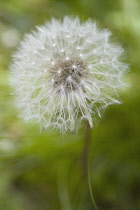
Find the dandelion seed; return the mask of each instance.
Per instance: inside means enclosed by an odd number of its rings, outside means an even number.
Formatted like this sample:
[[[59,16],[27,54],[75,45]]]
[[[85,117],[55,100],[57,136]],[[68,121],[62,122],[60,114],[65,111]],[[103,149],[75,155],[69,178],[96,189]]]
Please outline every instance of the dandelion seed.
[[[120,61],[120,57],[123,51],[119,45],[114,44],[109,40],[111,33],[107,30],[100,30],[96,25],[96,23],[89,20],[81,24],[78,18],[73,18],[65,17],[61,22],[54,19],[41,27],[37,27],[38,30],[33,32],[32,35],[27,35],[21,43],[16,53],[14,54],[12,63],[10,67],[10,81],[11,85],[14,90],[13,94],[15,95],[15,103],[19,110],[19,116],[23,118],[26,121],[34,120],[41,125],[42,128],[46,128],[50,127],[54,129],[58,129],[64,134],[68,129],[72,132],[80,127],[81,123],[84,119],[88,120],[91,129],[98,115],[100,118],[103,110],[111,104],[120,103],[118,99],[118,90],[124,87],[123,77],[127,69],[127,65]]]
[[[80,50],[80,47],[79,46],[75,49]]]
[[[54,62],[50,63],[53,65],[56,63]]]

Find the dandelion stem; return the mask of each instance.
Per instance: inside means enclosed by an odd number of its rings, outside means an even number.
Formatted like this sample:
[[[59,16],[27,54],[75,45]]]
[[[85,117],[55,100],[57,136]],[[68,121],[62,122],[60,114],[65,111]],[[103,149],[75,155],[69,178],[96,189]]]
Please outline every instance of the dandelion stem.
[[[88,169],[88,183],[90,194],[92,201],[92,202],[94,206],[95,210],[98,210],[98,208],[95,201],[93,194],[93,192],[91,182],[91,175],[90,166],[90,162],[89,160]]]
[[[83,163],[84,171],[84,175],[88,175],[88,167],[89,153],[90,146],[91,136],[91,131],[90,126],[88,121],[86,119],[85,124],[86,124],[85,137],[84,145],[83,156]]]
[[[90,165],[91,161],[89,160],[91,160],[90,155],[90,150],[91,134],[91,129],[88,121],[86,121],[86,129],[85,136],[84,147],[83,156],[84,172],[84,176],[85,174],[88,180],[88,185],[91,198],[93,205],[95,210],[98,210],[93,194],[92,186],[91,181],[91,176]]]

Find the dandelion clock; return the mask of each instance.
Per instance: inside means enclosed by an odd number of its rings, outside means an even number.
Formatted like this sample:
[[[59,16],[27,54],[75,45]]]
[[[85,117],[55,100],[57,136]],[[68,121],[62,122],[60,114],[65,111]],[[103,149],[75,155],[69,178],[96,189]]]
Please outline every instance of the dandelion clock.
[[[121,57],[123,50],[120,46],[110,40],[111,32],[105,29],[100,31],[95,22],[88,20],[82,23],[78,18],[72,18],[66,17],[61,21],[54,19],[42,26],[36,28],[38,29],[30,34],[27,34],[14,55],[10,67],[10,82],[15,98],[15,104],[19,110],[19,117],[23,118],[26,121],[32,121],[37,123],[44,129],[56,129],[63,133],[69,130],[72,132],[78,129],[84,120],[88,121],[90,128],[92,128],[98,116],[101,117],[103,111],[108,106],[115,103],[120,104],[118,97],[118,91],[124,87],[123,77],[127,69],[127,65],[121,61]]]

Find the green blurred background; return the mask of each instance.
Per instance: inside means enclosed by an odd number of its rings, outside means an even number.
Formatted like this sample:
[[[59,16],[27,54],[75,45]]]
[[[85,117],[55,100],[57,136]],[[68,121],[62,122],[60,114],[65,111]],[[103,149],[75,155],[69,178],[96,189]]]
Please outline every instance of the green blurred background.
[[[33,125],[25,124],[22,120],[17,118],[17,110],[13,107],[12,96],[9,95],[10,89],[8,83],[8,67],[11,57],[19,42],[25,33],[30,32],[37,25],[43,24],[46,20],[50,20],[52,16],[60,18],[66,15],[77,15],[83,20],[90,18],[97,21],[104,28],[110,28],[118,41],[122,44],[126,51],[126,62],[130,64],[130,72],[127,77],[132,87],[126,89],[121,95],[123,105],[113,105],[106,110],[105,114],[100,122],[92,131],[92,139],[90,147],[91,184],[93,189],[93,193],[99,210],[140,210],[140,129],[139,125],[140,113],[140,0],[53,0],[0,0],[0,105],[0,210],[87,210],[92,210],[94,209],[91,199],[87,178],[85,174],[83,165],[84,135],[84,129],[81,129],[77,134],[62,136],[58,134],[45,131],[41,133],[38,127]]]

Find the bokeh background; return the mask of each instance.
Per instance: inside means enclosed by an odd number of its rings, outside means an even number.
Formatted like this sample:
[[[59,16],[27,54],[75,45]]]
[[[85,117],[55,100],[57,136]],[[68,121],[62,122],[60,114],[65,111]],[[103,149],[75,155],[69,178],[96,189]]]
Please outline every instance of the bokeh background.
[[[0,0],[0,210],[90,210],[94,209],[91,199],[87,177],[85,171],[83,155],[85,144],[84,140],[85,130],[81,129],[78,133],[73,135],[69,134],[63,136],[59,134],[46,131],[40,132],[39,127],[33,125],[25,124],[22,120],[17,118],[17,110],[13,107],[12,96],[9,94],[10,90],[8,83],[8,66],[10,62],[12,54],[25,33],[30,32],[36,25],[40,25],[54,17],[60,18],[66,15],[77,15],[83,20],[90,18],[97,21],[104,28],[111,28],[116,39],[122,44],[126,51],[126,63],[129,63],[131,70],[127,77],[127,79],[131,85],[120,94],[124,105],[114,105],[107,109],[102,119],[92,131],[91,135],[92,139],[88,152],[90,155],[91,180],[91,185],[96,202],[99,210],[140,210],[140,101],[140,0],[32,0]]]

